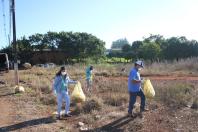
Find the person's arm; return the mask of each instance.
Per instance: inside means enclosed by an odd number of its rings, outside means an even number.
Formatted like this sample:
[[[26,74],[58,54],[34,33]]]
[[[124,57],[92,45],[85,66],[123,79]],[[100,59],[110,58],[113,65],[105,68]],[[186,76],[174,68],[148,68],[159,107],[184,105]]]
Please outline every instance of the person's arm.
[[[53,91],[56,92],[57,91],[58,79],[58,78],[57,75],[53,81]]]
[[[141,83],[141,80],[132,79],[132,83]]]
[[[68,77],[67,76],[68,83],[72,84],[76,84],[78,82],[73,80],[72,80]]]
[[[132,77],[132,78],[131,82],[135,84],[140,83],[141,83],[141,80],[137,79],[138,78],[137,75],[138,77],[137,73],[132,72],[130,73]]]

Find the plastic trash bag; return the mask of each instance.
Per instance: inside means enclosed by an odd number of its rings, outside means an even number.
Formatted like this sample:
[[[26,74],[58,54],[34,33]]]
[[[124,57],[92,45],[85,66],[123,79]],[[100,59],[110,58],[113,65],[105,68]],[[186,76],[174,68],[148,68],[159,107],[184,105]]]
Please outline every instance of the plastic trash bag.
[[[155,91],[151,83],[150,79],[145,79],[147,80],[144,80],[143,86],[143,90],[146,97],[149,98],[153,98],[155,95]]]
[[[81,83],[79,81],[75,86],[73,91],[71,95],[72,100],[78,103],[81,102],[85,102],[85,100],[86,98],[84,93],[81,87]]]

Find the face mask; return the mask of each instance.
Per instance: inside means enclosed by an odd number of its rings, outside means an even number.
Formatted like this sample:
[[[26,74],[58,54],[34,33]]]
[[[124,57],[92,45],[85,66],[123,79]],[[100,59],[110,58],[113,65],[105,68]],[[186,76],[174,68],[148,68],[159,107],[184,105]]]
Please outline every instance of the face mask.
[[[61,72],[61,73],[64,77],[66,74],[66,72]]]

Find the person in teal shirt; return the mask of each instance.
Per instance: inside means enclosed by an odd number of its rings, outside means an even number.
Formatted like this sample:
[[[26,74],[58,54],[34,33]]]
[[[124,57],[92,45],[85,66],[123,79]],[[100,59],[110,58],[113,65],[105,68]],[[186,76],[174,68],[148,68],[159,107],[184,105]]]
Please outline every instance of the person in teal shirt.
[[[66,71],[65,67],[61,67],[54,80],[53,89],[54,87],[54,93],[56,93],[57,97],[57,103],[58,105],[57,110],[58,114],[57,118],[59,119],[61,118],[61,114],[60,116],[62,106],[63,100],[64,99],[66,103],[65,108],[65,113],[64,117],[70,117],[71,115],[69,114],[70,104],[70,99],[68,87],[69,84],[76,84],[77,82],[78,81],[74,81],[70,79]]]
[[[86,68],[86,75],[87,89],[89,91],[91,91],[92,87],[93,77],[93,66],[88,66],[90,67]]]

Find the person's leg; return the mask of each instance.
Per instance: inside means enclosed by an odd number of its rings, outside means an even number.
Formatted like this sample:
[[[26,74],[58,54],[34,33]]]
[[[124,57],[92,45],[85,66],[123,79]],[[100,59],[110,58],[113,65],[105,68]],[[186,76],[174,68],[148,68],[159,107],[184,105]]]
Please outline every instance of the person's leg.
[[[90,78],[89,83],[89,87],[91,93],[92,90],[92,80]]]
[[[62,102],[62,93],[57,93],[57,106],[58,104],[57,108],[58,116],[62,115],[61,114]]]
[[[86,79],[87,85],[87,91],[91,90],[90,89],[89,79]]]
[[[139,95],[141,99],[140,112],[143,112],[145,108],[145,103],[146,99],[144,94],[142,90],[142,88],[139,93],[138,91],[138,97]]]
[[[132,114],[133,108],[136,101],[136,93],[129,92],[129,101],[128,114]]]
[[[65,92],[65,103],[66,101],[65,108],[65,115],[68,115],[70,108],[70,97],[68,93],[69,92]]]

